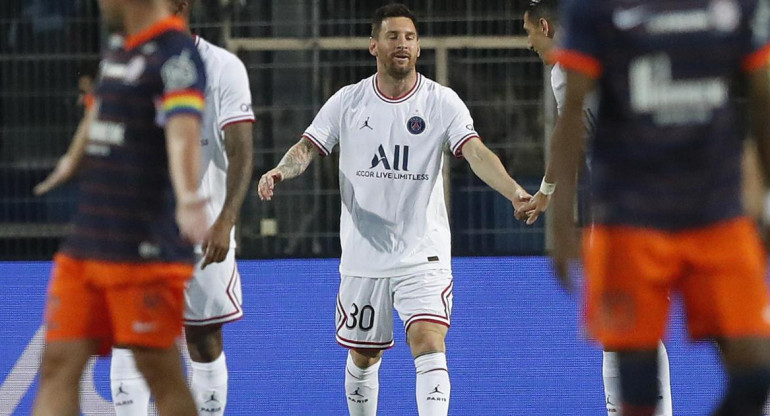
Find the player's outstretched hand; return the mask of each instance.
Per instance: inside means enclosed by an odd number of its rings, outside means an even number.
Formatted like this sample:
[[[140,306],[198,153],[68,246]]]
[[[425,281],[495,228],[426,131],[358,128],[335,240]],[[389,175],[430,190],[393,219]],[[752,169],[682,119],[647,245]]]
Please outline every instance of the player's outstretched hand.
[[[528,204],[524,207],[524,211],[528,213],[528,217],[526,223],[528,225],[534,224],[542,213],[546,211],[549,205],[551,199],[550,195],[545,195],[538,191],[531,199]]]
[[[514,214],[516,219],[520,221],[525,219],[529,216],[527,211],[527,207],[532,197],[527,191],[520,187],[516,190],[514,198],[511,202],[514,209]]]
[[[558,218],[554,218],[553,233],[553,247],[550,255],[552,260],[555,274],[559,283],[567,292],[574,292],[574,284],[570,275],[570,265],[579,259],[581,247],[580,235],[578,230],[570,217],[561,222]]]
[[[205,197],[195,197],[185,200],[178,200],[176,207],[176,220],[182,237],[194,244],[199,244],[204,242],[208,237],[209,232],[206,213],[205,206],[209,199]]]
[[[280,171],[276,169],[272,169],[263,175],[260,179],[258,185],[258,194],[261,200],[271,200],[274,192],[275,184],[279,182],[283,179],[283,175]]]
[[[60,158],[55,168],[48,176],[48,177],[38,184],[33,189],[33,194],[36,196],[44,195],[53,189],[68,181],[74,174],[77,167],[73,158],[66,154]]]
[[[219,216],[210,229],[208,237],[202,242],[202,249],[204,257],[201,267],[202,270],[212,263],[219,263],[225,260],[230,247],[230,236],[233,224]]]

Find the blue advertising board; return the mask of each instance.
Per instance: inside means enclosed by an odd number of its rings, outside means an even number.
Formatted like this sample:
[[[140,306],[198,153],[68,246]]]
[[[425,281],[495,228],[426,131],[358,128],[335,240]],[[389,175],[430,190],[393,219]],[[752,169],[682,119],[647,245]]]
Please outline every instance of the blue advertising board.
[[[452,391],[450,415],[534,415],[595,416],[605,414],[601,372],[601,350],[584,339],[580,326],[580,300],[558,289],[544,257],[523,258],[462,258],[454,260],[454,308],[447,342]],[[329,259],[240,261],[246,317],[225,327],[226,355],[231,372],[227,415],[347,415],[343,381],[346,351],[334,341],[334,319],[338,260]],[[41,320],[50,262],[1,262],[0,309],[0,415],[29,415],[37,384],[36,377],[42,346]],[[718,402],[725,382],[715,350],[707,343],[691,344],[686,339],[680,306],[674,308],[667,344],[670,356],[674,411],[675,415],[705,415]],[[414,365],[402,332],[396,332],[396,346],[385,353],[380,375],[379,416],[417,414],[414,393]],[[82,410],[85,415],[111,415],[108,359],[92,360],[82,382]]]

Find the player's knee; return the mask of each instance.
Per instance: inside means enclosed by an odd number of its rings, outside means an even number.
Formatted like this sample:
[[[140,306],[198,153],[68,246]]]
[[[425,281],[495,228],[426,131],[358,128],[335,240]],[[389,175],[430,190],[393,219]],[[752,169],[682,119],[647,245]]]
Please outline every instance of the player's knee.
[[[87,360],[90,355],[90,352],[72,348],[67,348],[63,346],[55,344],[50,344],[46,346],[43,356],[40,371],[40,378],[46,380],[57,379],[66,380],[79,379]]]
[[[215,361],[223,353],[223,341],[221,325],[213,325],[209,326],[185,326],[185,333],[186,341],[191,360],[196,362],[203,363],[209,363]]]
[[[42,361],[40,369],[40,377],[44,380],[51,380],[61,373],[66,367],[66,355],[47,349],[46,348]]]
[[[363,369],[368,368],[380,361],[384,350],[368,349],[351,349],[350,354],[353,361],[356,366]]]
[[[426,322],[417,322],[412,325],[408,331],[407,341],[415,357],[426,353],[435,352],[445,352],[445,340],[447,329],[445,326]]]
[[[180,364],[177,350],[173,348],[167,350],[152,348],[132,348],[137,368],[148,383],[152,386],[162,380],[166,380],[174,374],[181,371],[181,362]]]

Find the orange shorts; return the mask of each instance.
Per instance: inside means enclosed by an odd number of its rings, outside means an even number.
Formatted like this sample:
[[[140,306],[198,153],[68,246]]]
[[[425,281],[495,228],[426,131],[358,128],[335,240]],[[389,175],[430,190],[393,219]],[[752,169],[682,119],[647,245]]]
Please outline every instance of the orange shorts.
[[[86,339],[100,340],[99,354],[107,353],[112,345],[127,345],[157,348],[170,348],[182,332],[185,282],[192,276],[193,265],[170,263],[121,263],[74,259],[62,254],[57,254],[54,259],[54,266],[49,284],[45,318],[47,328],[46,341]]]
[[[671,291],[680,291],[685,304],[690,335],[695,338],[770,336],[770,324],[768,320],[768,294],[765,279],[766,264],[765,253],[751,219],[739,218],[696,229],[672,232],[621,226],[593,226],[584,236],[584,252],[586,281],[586,317],[590,336],[598,340],[608,349],[653,349],[663,337],[669,312]]]

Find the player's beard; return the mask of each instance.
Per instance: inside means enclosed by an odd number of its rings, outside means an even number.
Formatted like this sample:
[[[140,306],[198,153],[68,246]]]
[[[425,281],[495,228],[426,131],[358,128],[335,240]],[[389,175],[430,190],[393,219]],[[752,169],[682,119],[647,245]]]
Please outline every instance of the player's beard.
[[[417,57],[410,57],[409,61],[407,65],[401,66],[392,61],[388,62],[390,63],[385,68],[388,75],[394,79],[400,80],[406,78],[416,69],[416,65]]]

